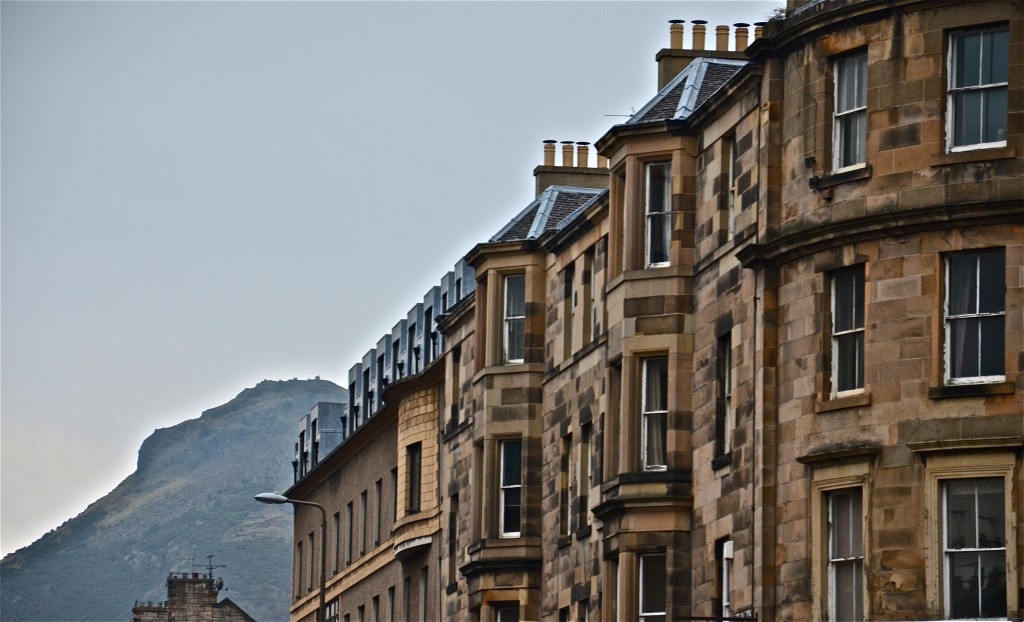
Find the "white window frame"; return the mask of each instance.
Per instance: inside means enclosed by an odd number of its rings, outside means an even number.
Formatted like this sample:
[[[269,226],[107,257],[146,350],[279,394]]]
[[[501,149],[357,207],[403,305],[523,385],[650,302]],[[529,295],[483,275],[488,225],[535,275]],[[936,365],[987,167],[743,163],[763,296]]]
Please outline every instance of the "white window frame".
[[[574,491],[573,462],[572,456],[573,450],[571,433],[563,437],[561,441],[562,457],[564,470],[559,477],[564,478],[561,483],[563,487],[561,500],[560,517],[560,535],[568,536],[572,534],[573,526],[573,517]]]
[[[495,622],[519,622],[519,608],[518,604],[506,604],[508,603],[495,606],[494,615]]]
[[[944,380],[947,385],[959,385],[996,383],[1005,381],[1005,361],[1003,374],[982,376],[952,377],[952,355],[953,346],[952,323],[958,320],[991,317],[1003,317],[1004,325],[1004,353],[1005,351],[1005,325],[1006,303],[1004,294],[1002,312],[997,312],[965,314],[952,316],[949,309],[950,298],[953,291],[953,284],[951,280],[951,274],[950,259],[954,256],[973,255],[977,256],[989,252],[993,249],[979,249],[979,250],[947,255],[944,259],[944,266],[945,292],[943,313],[944,325]],[[980,309],[981,279],[979,258],[976,270],[977,274],[975,296],[976,309]],[[980,374],[980,360],[984,346],[980,333],[978,339],[979,372]],[[996,250],[1003,253],[1004,261],[1003,278],[1005,282],[1005,250]]]
[[[722,433],[723,437],[721,441],[722,456],[731,452],[732,434],[735,428],[735,410],[733,406],[733,396],[734,386],[732,353],[733,349],[732,336],[731,330],[720,337],[718,343],[725,346],[719,354],[722,358],[719,363],[720,368],[718,381],[721,382],[723,417]]]
[[[830,376],[831,394],[832,399],[854,395],[861,394],[865,391],[864,372],[864,351],[862,347],[859,353],[858,386],[852,389],[838,391],[838,380],[840,376],[840,337],[859,333],[865,336],[866,286],[866,273],[863,265],[856,268],[840,271],[832,275],[831,282],[831,372]],[[840,292],[838,286],[838,276],[859,272],[861,276],[861,307],[860,311],[861,323],[846,330],[837,329],[838,306],[840,302]],[[857,309],[853,308],[852,312],[855,319]],[[854,299],[848,301],[851,305],[855,305]],[[867,342],[862,338],[861,342]]]
[[[868,119],[866,103],[867,95],[867,50],[861,51],[838,58],[833,61],[833,128],[832,171],[836,173],[858,169],[866,166],[866,144]],[[854,81],[854,86],[864,104],[840,111],[841,95],[845,81],[851,77]],[[842,157],[851,138],[855,138],[861,142],[865,158],[857,162],[842,164]],[[862,119],[859,136],[848,136],[843,130],[843,121],[855,115]],[[865,84],[857,84],[858,71],[847,72],[847,68],[862,58],[865,66],[864,76]]]
[[[981,92],[984,98],[986,93],[998,89],[1008,89],[1008,82],[999,82],[966,87],[957,87],[954,83],[955,79],[957,39],[969,34],[1002,31],[1010,31],[1006,24],[999,26],[957,30],[949,33],[947,61],[947,100],[946,123],[946,137],[947,151],[952,153],[982,149],[1005,147],[1007,143],[1006,139],[995,141],[961,145],[955,145],[956,128],[955,126],[956,110],[955,102],[957,93],[976,92]],[[980,112],[984,116],[984,105]],[[1005,113],[1009,113],[1009,105]],[[1006,61],[1009,67],[1009,57]]]
[[[503,538],[513,538],[520,537],[521,533],[522,509],[523,505],[522,486],[522,472],[523,462],[522,458],[523,442],[521,438],[503,440],[499,442],[499,470],[498,474],[499,480],[499,536]],[[508,443],[518,443],[520,448],[520,467],[519,482],[514,484],[506,483],[504,479],[505,469],[505,448]],[[520,523],[519,531],[505,531],[506,490],[518,489],[519,493]]]
[[[968,449],[943,451],[923,449],[925,458],[925,515],[926,567],[927,605],[930,610],[946,612],[946,583],[944,569],[944,524],[943,512],[944,482],[951,480],[995,477],[1002,480],[1004,487],[1004,517],[1006,549],[1006,584],[1007,612],[1014,612],[1020,607],[1017,571],[1017,529],[1011,526],[1016,524],[1014,509],[1014,482],[1019,476],[1016,471],[1018,456],[1014,448],[990,447],[979,446],[979,452]]]
[[[857,575],[856,597],[859,601],[859,608],[863,616],[864,608],[864,501],[863,490],[859,487],[839,489],[827,491],[827,534],[827,586],[829,620],[838,620],[837,599],[838,593],[835,574],[837,566],[841,564],[860,562],[860,571]],[[834,537],[836,524],[834,503],[839,496],[854,493],[860,495],[861,513],[856,517],[856,522],[846,526],[852,531],[859,528],[860,532],[861,549],[860,554],[847,557],[836,557],[836,542]]]
[[[503,279],[503,364],[519,364],[524,362],[525,352],[525,327],[526,317],[525,313],[526,299],[526,279],[524,273],[506,275]],[[510,315],[509,302],[510,281],[514,279],[521,279],[524,310],[522,315]],[[512,326],[514,322],[522,322],[523,328],[523,342],[520,346],[523,356],[518,358],[511,358],[510,353],[512,342]]]
[[[941,513],[940,518],[942,525],[940,546],[942,558],[942,581],[944,600],[943,609],[947,618],[952,619],[978,619],[1005,620],[1006,616],[994,618],[952,618],[949,586],[951,581],[950,566],[950,557],[952,553],[977,553],[1002,551],[1004,561],[1004,590],[1008,590],[1007,571],[1013,571],[1007,567],[1008,554],[1007,545],[1009,539],[1007,532],[1010,526],[1005,520],[1007,498],[1005,492],[1005,480],[999,476],[984,478],[967,478],[945,479],[940,481],[941,491]],[[976,481],[985,479],[999,481],[1003,486],[1004,530],[1002,547],[978,548],[947,548],[948,498],[948,485],[954,481]],[[977,507],[975,507],[975,523],[977,523]],[[979,599],[982,594],[979,590]]]
[[[666,613],[668,592],[667,587],[667,558],[665,553],[639,554],[639,578],[637,594],[638,598],[638,609],[637,607],[638,619],[641,622],[645,622],[649,619],[659,617],[664,620],[668,619]],[[664,586],[666,600],[661,611],[645,610],[646,604],[643,597],[644,593],[643,587],[646,582],[645,574],[647,561],[657,557],[663,558],[661,562],[666,581],[666,586]]]
[[[734,554],[734,544],[731,539],[722,542],[721,554],[722,556],[720,570],[721,574],[719,578],[721,590],[720,616],[724,617],[732,617],[731,604],[731,576]]]
[[[671,253],[672,208],[671,204],[672,188],[672,169],[670,160],[653,162],[645,164],[645,264],[648,268],[670,266],[670,258],[664,261],[654,262],[651,256],[654,230],[658,223],[667,230],[668,240],[667,252]],[[652,186],[651,182],[652,172],[655,167],[663,167],[665,171],[664,180],[664,212],[652,212]]]
[[[646,357],[641,360],[641,458],[643,470],[648,471],[662,471],[667,470],[667,465],[668,397],[669,393],[668,380],[671,375],[668,371],[668,356],[662,355]],[[664,391],[665,409],[659,409],[649,410],[647,402],[648,368],[649,363],[659,360],[665,360],[666,375]],[[666,436],[664,441],[665,463],[661,464],[647,464],[648,453],[647,449],[648,427],[649,417],[664,416],[664,432]]]

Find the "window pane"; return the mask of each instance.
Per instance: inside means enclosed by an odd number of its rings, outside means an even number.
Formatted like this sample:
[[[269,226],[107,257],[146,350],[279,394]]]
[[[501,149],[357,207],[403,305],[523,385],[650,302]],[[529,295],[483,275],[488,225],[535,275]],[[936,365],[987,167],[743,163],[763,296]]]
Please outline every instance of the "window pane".
[[[996,376],[1004,374],[1005,328],[1003,315],[994,317],[985,317],[979,319],[981,335],[981,355],[979,376]]]
[[[948,307],[950,315],[960,315],[977,312],[976,298],[978,286],[977,282],[978,254],[957,254],[949,257],[949,270]]]
[[[648,166],[648,200],[647,207],[648,213],[657,213],[669,211],[669,180],[669,175],[670,163],[666,162],[662,163],[652,164]]]
[[[518,317],[525,316],[525,279],[524,275],[511,275],[506,277],[506,298],[505,317]]]
[[[512,606],[498,608],[497,615],[497,622],[519,622],[519,612],[518,607]]]
[[[978,32],[958,35],[955,40],[955,51],[956,63],[954,79],[954,86],[959,87],[980,85],[980,77],[979,66],[981,47],[981,36]]]
[[[949,588],[950,614],[953,619],[978,617],[979,613],[978,594],[978,554],[974,552],[967,553],[954,553],[949,555],[949,571],[950,575]]]
[[[502,533],[515,533],[520,531],[521,517],[521,488],[507,488],[503,490],[503,516]]]
[[[644,465],[648,467],[655,466],[662,466],[667,464],[666,457],[666,413],[659,413],[657,414],[648,414],[644,416],[645,432],[645,443],[646,452],[644,458]]]
[[[981,143],[981,124],[982,92],[978,91],[956,93],[954,97],[955,117],[955,130],[954,141],[956,145],[969,145]]]
[[[850,547],[851,556],[863,556],[862,501],[862,496],[860,491],[853,491],[848,494],[850,501],[851,526]]]
[[[525,318],[519,318],[517,319],[507,320],[508,332],[508,342],[506,345],[507,351],[506,356],[508,361],[513,361],[524,360],[525,342]]]
[[[832,502],[831,523],[831,531],[832,549],[831,556],[835,559],[841,559],[851,557],[852,546],[851,541],[852,511],[849,494],[834,494],[829,496]]]
[[[862,599],[861,595],[862,589],[861,579],[862,573],[862,560],[853,560],[834,564],[834,605],[836,617],[836,622],[859,622],[863,621],[862,610]]]
[[[669,261],[669,255],[671,231],[671,214],[665,213],[648,217],[649,235],[649,255],[648,262],[652,264],[661,263],[665,263]]]
[[[980,312],[985,313],[1000,312],[1005,311],[1005,255],[1002,251],[981,253],[978,257],[980,262],[979,270],[980,274]]]
[[[977,548],[976,531],[975,494],[976,480],[952,480],[946,483],[947,490],[945,520],[946,518],[947,549]]]
[[[975,377],[979,375],[979,322],[978,318],[954,320],[950,322],[950,377],[955,378]]]
[[[984,57],[982,61],[982,81],[987,84],[1008,82],[1009,35],[1008,30],[1002,30],[985,34],[985,45]]]
[[[665,555],[643,555],[641,558],[640,613],[665,613],[666,593],[666,584]]]
[[[502,462],[502,481],[502,486],[521,485],[521,457],[522,441],[504,441],[502,444],[503,457]]]
[[[983,142],[994,142],[1006,140],[1007,114],[1007,91],[1005,87],[1000,87],[984,91],[984,115]]]
[[[977,502],[978,548],[996,548],[1005,546],[1004,490],[1003,480],[998,478],[974,480],[977,484]]]
[[[667,410],[667,388],[668,368],[667,357],[644,359],[645,371],[644,383],[645,381],[644,403],[643,408],[644,412],[659,411]]]
[[[836,391],[846,391],[858,389],[863,387],[863,371],[864,359],[863,354],[864,332],[857,332],[836,336],[836,345],[837,349],[836,358],[838,368],[836,372]]]
[[[858,270],[840,272],[835,275],[835,308],[834,329],[838,332],[863,327],[864,281],[863,269]]]
[[[984,552],[980,554],[981,586],[981,607],[980,616],[984,618],[1001,618],[1007,616],[1006,585],[1006,560],[1004,551],[997,552]]]
[[[853,104],[857,107],[866,107],[867,75],[867,53],[857,55],[856,60],[856,83],[857,81],[856,98]]]

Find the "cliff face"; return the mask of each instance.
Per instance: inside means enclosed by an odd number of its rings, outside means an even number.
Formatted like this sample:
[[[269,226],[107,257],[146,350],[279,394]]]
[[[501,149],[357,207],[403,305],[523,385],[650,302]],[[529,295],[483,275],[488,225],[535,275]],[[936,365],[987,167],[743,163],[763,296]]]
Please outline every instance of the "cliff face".
[[[222,597],[229,597],[257,620],[286,620],[288,616],[291,554],[291,509],[257,504],[252,496],[260,492],[285,490],[292,482],[291,455],[299,418],[318,401],[345,401],[347,391],[326,380],[265,381],[242,392],[227,404],[205,411],[202,416],[153,433],[140,448],[137,470],[108,494],[38,541],[5,557],[0,564],[0,620],[128,620],[134,600],[165,600],[165,579],[170,570],[191,571],[190,557],[196,566],[205,566],[208,555],[214,555],[215,575],[226,578]]]

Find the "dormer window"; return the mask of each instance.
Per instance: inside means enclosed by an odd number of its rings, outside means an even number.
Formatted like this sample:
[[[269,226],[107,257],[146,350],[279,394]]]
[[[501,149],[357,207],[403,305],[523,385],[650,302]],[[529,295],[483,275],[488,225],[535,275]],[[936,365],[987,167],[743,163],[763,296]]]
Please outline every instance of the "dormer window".
[[[646,203],[645,207],[646,217],[646,266],[655,267],[668,265],[671,236],[671,161],[647,164],[646,169]]]

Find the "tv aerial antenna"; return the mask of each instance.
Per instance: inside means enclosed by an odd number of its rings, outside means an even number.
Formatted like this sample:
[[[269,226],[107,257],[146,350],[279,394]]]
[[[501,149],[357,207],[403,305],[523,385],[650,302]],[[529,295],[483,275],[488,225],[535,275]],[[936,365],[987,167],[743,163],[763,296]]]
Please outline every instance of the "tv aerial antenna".
[[[214,564],[213,561],[214,555],[207,555],[208,561],[206,568],[210,577],[212,578],[214,569],[219,568],[224,568],[228,566],[222,564]]]

